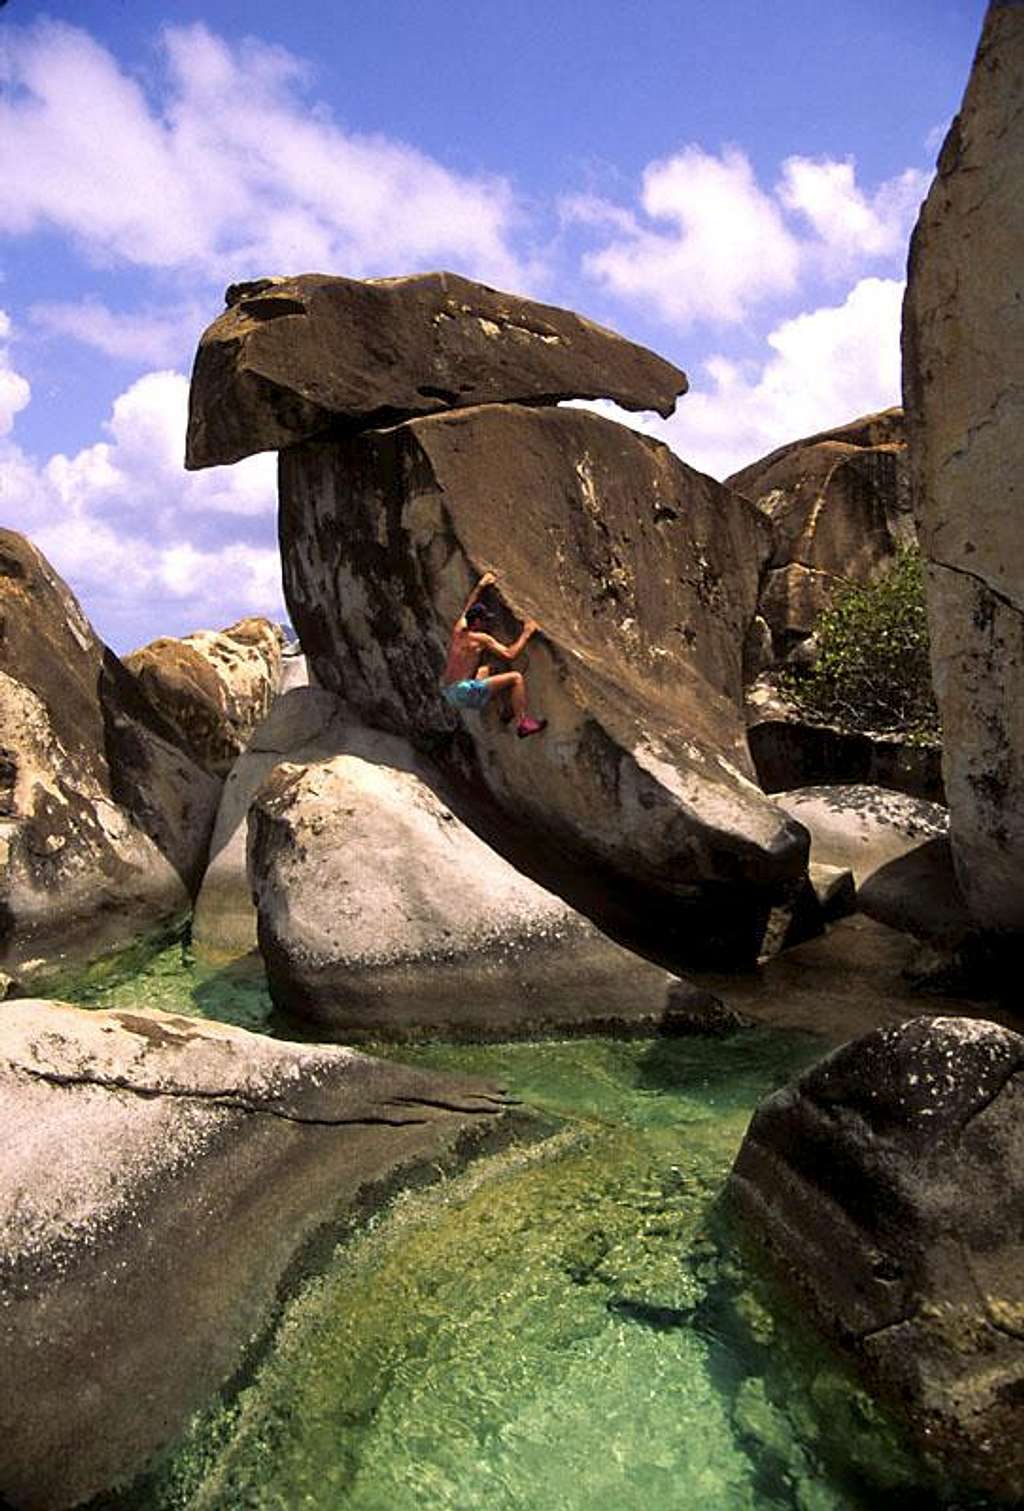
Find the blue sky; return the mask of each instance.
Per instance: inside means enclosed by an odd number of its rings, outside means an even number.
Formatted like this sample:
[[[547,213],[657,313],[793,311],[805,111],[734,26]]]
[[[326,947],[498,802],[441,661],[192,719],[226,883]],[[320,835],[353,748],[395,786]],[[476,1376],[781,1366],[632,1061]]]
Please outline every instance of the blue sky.
[[[0,9],[0,523],[27,531],[68,579],[101,634],[118,649],[259,611],[282,616],[276,545],[273,458],[189,476],[180,468],[188,371],[199,332],[219,311],[224,286],[237,278],[315,270],[367,277],[445,267],[576,309],[658,349],[689,372],[692,387],[671,420],[633,419],[700,468],[720,477],[784,441],[898,400],[899,305],[908,236],[946,125],[958,106],[981,24],[985,0],[774,0],[517,0],[447,0],[335,0],[334,4],[164,0],[9,0]]]

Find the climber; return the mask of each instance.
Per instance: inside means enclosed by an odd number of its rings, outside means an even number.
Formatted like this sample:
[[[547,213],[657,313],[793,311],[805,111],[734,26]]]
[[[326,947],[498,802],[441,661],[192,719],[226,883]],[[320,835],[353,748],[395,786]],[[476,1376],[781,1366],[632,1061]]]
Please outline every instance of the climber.
[[[547,719],[533,719],[527,712],[525,683],[522,673],[515,670],[493,674],[489,664],[481,664],[486,653],[511,662],[519,655],[538,627],[533,619],[526,620],[517,639],[508,646],[493,637],[482,627],[490,623],[490,614],[478,601],[485,589],[497,583],[495,573],[485,572],[471,593],[459,618],[453,627],[447,662],[442,680],[442,695],[451,707],[481,711],[495,694],[506,690],[519,739],[540,733],[547,727]]]

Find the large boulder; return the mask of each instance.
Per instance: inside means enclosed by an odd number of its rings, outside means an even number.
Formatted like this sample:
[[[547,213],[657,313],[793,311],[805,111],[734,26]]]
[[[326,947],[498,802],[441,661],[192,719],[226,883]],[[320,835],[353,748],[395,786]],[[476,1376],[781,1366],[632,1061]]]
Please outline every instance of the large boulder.
[[[74,598],[40,553],[20,534],[0,530],[0,968],[22,986],[154,930],[183,922],[204,864],[220,786],[185,753],[171,728],[148,702],[137,680],[95,635]]]
[[[201,630],[182,638],[161,637],[124,657],[126,666],[141,681],[147,697],[174,729],[195,760],[214,776],[225,777],[256,726],[266,716],[281,679],[283,636],[279,626],[264,618],[248,617],[220,631]]]
[[[258,936],[276,1006],[354,1037],[392,1039],[414,1033],[484,1037],[660,1026],[670,1020],[669,993],[676,979],[605,938],[588,920],[517,871],[462,823],[425,780],[424,764],[405,741],[335,721],[331,732],[343,753],[326,760],[282,761],[263,783],[249,811],[249,880],[258,912]]]
[[[944,774],[950,810],[953,851],[962,888],[980,928],[1016,935],[1024,931],[1024,559],[1024,510],[1020,481],[1024,465],[1024,124],[1024,7],[1011,3],[991,4],[964,100],[941,151],[938,170],[912,239],[903,326],[904,388],[915,504],[927,568],[933,674],[944,734]]]
[[[807,835],[762,795],[754,780],[742,713],[744,642],[755,608],[766,526],[748,502],[683,464],[665,446],[584,410],[488,405],[287,449],[280,459],[281,539],[287,600],[317,683],[340,693],[366,723],[404,735],[431,752],[480,832],[522,868],[593,918],[597,925],[672,966],[728,959],[735,967],[755,962],[805,874]],[[545,735],[521,743],[493,711],[459,718],[439,696],[448,636],[470,585],[485,566],[499,570],[505,612],[498,633],[511,636],[526,613],[543,626],[528,648],[530,707],[551,721]]]
[[[84,1011],[56,1003],[23,999],[0,1012],[0,1295],[0,1348],[5,1365],[0,1382],[0,1499],[25,1511],[63,1511],[139,1470],[233,1374],[272,1321],[288,1273],[300,1274],[303,1249],[325,1225],[346,1220],[405,1178],[441,1173],[515,1131],[517,1124],[495,1086],[373,1060],[350,1049],[276,1042],[232,1027],[145,1010]]]
[[[816,1323],[855,1363],[869,1387],[903,1417],[923,1451],[954,1479],[1019,1504],[1024,1494],[1024,1438],[1020,1431],[1020,1403],[1024,1395],[1024,1272],[1020,1260],[1024,1213],[1024,1037],[991,1023],[936,1016],[880,1029],[839,1049],[758,1108],[732,1170],[727,1193],[747,1237]]]
[[[362,281],[316,274],[237,285],[228,290],[228,308],[203,335],[193,369],[186,466],[198,468],[232,462],[257,451],[279,449],[340,426],[377,426],[457,407],[507,401],[549,404],[564,398],[609,398],[628,409],[673,413],[676,396],[687,391],[686,375],[654,354],[569,311],[484,287],[449,272]]]
[[[894,560],[897,550],[914,538],[902,411],[897,408],[861,418],[842,427],[786,445],[728,478],[725,484],[751,500],[770,523],[772,541],[759,609],[771,629],[776,656],[782,658],[811,633],[816,620],[843,583],[869,581]]]

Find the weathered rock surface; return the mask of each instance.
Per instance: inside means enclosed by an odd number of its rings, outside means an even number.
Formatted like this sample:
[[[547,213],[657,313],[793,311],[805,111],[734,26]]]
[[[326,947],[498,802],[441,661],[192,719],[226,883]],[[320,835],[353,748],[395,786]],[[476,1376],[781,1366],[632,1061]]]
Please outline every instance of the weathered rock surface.
[[[449,272],[362,281],[314,274],[234,286],[228,292],[229,306],[202,337],[192,376],[186,467],[198,468],[232,462],[254,452],[282,448],[341,425],[380,426],[457,407],[496,402],[553,403],[564,398],[608,398],[631,410],[653,409],[667,416],[687,386],[685,374],[654,354],[573,313],[484,287]]]
[[[487,405],[342,439],[293,447],[281,455],[281,532],[287,601],[317,683],[341,693],[366,723],[408,736],[433,754],[487,840],[610,932],[673,967],[721,958],[739,967],[761,954],[770,922],[805,876],[806,834],[763,797],[753,779],[742,713],[743,645],[755,608],[765,526],[752,507],[651,440],[585,411]],[[508,609],[538,619],[543,631],[529,644],[527,677],[531,707],[551,720],[544,736],[520,743],[495,715],[457,717],[438,696],[448,633],[479,570],[498,567]],[[506,613],[497,631],[511,637],[516,624]]]
[[[392,1038],[428,1031],[443,1036],[506,1037],[661,1025],[676,978],[614,944],[562,901],[518,872],[465,826],[424,780],[424,766],[405,741],[355,727],[339,713],[315,738],[321,747],[333,739],[341,753],[320,761],[305,759],[279,763],[260,788],[249,811],[249,880],[258,911],[258,936],[276,1006],[353,1036]]]
[[[781,659],[812,630],[818,615],[827,607],[838,584],[867,581],[892,562],[900,546],[914,539],[902,410],[891,409],[780,448],[727,479],[725,485],[749,498],[770,523],[772,542],[759,610],[771,628],[776,657]]]
[[[963,103],[941,151],[937,173],[912,240],[903,326],[904,394],[919,533],[927,562],[933,675],[944,732],[944,772],[950,810],[953,853],[963,892],[981,929],[1017,934],[1024,931],[1024,506],[1024,303],[1021,249],[1024,235],[1024,11],[1018,3],[991,4]]]
[[[5,1239],[0,1254],[0,1347],[5,1364],[0,1383],[0,1497],[23,1511],[62,1511],[140,1469],[148,1456],[182,1429],[190,1414],[229,1378],[270,1321],[285,1271],[318,1229],[378,1200],[405,1175],[449,1167],[513,1133],[516,1125],[497,1087],[380,1062],[348,1049],[277,1042],[221,1025],[150,1011],[81,1011],[62,1004],[25,1000],[5,1005],[0,1018],[0,1222]]]
[[[1024,1037],[991,1023],[936,1016],[878,1030],[841,1048],[760,1105],[735,1163],[728,1190],[745,1232],[823,1330],[853,1359],[871,1389],[903,1416],[924,1452],[960,1484],[965,1482],[1017,1503],[1024,1494],[1024,1444],[1019,1419],[1024,1383],[1024,1272],[1019,1259],[1024,1216]]]
[[[172,730],[145,699],[140,684],[95,635],[69,591],[42,556],[22,535],[0,530],[0,968],[22,985],[131,939],[137,934],[183,921],[204,862],[220,786],[182,751]]]
[[[211,775],[225,777],[254,729],[267,713],[281,679],[283,635],[279,627],[267,619],[250,616],[220,631],[203,630],[182,638],[162,637],[124,657],[126,666],[141,681],[147,697],[178,734],[185,748]]]

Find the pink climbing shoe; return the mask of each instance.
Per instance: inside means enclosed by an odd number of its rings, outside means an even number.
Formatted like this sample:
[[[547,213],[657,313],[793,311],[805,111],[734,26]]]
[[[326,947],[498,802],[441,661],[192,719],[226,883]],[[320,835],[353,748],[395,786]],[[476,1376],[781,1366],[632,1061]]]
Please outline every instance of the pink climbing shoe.
[[[537,720],[529,716],[525,716],[517,723],[517,736],[521,739],[541,733],[547,728],[548,719]]]

